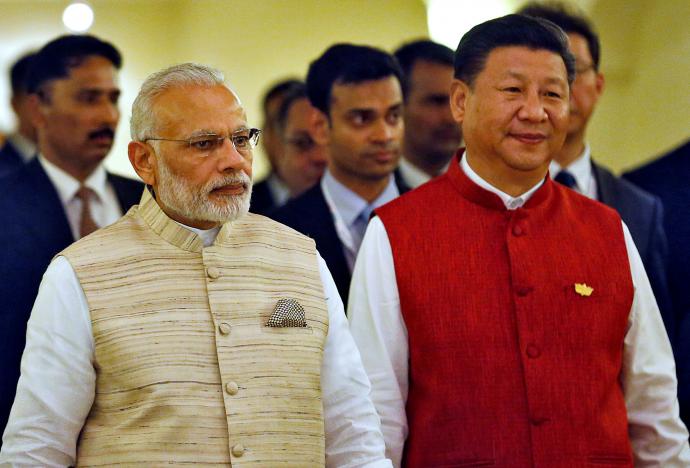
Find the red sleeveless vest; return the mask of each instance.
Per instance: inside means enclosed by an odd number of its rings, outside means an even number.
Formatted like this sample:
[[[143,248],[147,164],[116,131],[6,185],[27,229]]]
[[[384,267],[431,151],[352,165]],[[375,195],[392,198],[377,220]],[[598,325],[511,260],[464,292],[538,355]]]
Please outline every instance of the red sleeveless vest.
[[[507,211],[499,197],[470,182],[455,158],[447,174],[376,210],[386,228],[392,249],[402,312],[409,336],[409,393],[407,403],[409,430],[403,464],[408,467],[447,467],[476,466],[534,467],[633,466],[624,397],[620,382],[623,346],[633,295],[633,288],[621,221],[614,211],[547,180],[521,209]]]

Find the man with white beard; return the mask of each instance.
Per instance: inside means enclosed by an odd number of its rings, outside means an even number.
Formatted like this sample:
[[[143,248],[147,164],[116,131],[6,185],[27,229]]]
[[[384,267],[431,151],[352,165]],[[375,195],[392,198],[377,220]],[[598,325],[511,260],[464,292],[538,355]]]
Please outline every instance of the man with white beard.
[[[0,464],[49,466],[138,464],[145,466],[168,464],[230,465],[361,466],[388,467],[378,417],[369,396],[370,386],[344,317],[343,307],[328,269],[309,238],[264,217],[247,213],[250,199],[252,151],[260,132],[248,126],[239,98],[225,85],[222,73],[198,64],[181,64],[149,76],[133,104],[128,158],[148,188],[137,205],[116,223],[80,240],[56,256],[45,274],[30,319],[17,394],[4,437]]]

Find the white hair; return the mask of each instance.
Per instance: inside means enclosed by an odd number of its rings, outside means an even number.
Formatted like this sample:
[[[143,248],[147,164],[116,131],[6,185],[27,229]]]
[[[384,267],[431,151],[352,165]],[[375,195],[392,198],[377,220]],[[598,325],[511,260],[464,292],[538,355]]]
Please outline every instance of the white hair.
[[[208,87],[219,86],[226,86],[223,73],[216,69],[204,65],[193,63],[185,63],[174,65],[150,75],[144,82],[132,106],[132,114],[130,122],[130,132],[132,140],[141,141],[152,136],[156,128],[156,118],[153,106],[155,98],[170,88],[194,85]]]

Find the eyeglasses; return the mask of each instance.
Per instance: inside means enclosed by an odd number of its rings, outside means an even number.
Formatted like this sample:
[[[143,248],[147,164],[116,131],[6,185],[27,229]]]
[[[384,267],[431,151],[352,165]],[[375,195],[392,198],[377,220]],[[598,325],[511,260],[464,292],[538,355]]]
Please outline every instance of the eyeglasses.
[[[187,139],[175,139],[151,137],[143,139],[142,142],[151,141],[168,141],[186,143],[189,148],[204,152],[210,152],[222,147],[224,140],[229,139],[237,152],[242,153],[249,153],[257,145],[261,131],[260,129],[250,128],[233,133],[227,136],[223,136],[213,133],[206,133],[193,136]]]

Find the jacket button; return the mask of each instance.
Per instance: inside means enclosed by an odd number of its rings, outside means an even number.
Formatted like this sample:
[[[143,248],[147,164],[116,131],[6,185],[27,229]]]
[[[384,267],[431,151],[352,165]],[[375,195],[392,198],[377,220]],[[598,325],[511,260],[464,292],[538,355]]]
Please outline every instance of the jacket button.
[[[225,322],[223,322],[219,324],[218,329],[220,333],[220,334],[225,336],[229,334],[231,330],[231,325]]]
[[[239,388],[237,383],[235,382],[228,382],[225,387],[226,388],[226,392],[231,395],[236,395],[238,392]]]
[[[531,292],[533,288],[526,286],[521,286],[516,289],[516,292],[519,297],[523,297],[527,296]]]
[[[244,453],[245,449],[242,444],[237,444],[233,446],[231,451],[233,456],[237,457],[241,457]]]
[[[212,279],[216,279],[220,277],[220,271],[218,268],[214,267],[208,267],[207,270],[207,276]]]
[[[524,232],[523,228],[519,225],[515,225],[512,230],[513,235],[517,237],[524,235],[525,232]]]
[[[528,357],[533,359],[538,358],[541,354],[540,349],[535,345],[532,344],[528,345],[526,349],[526,353]]]

